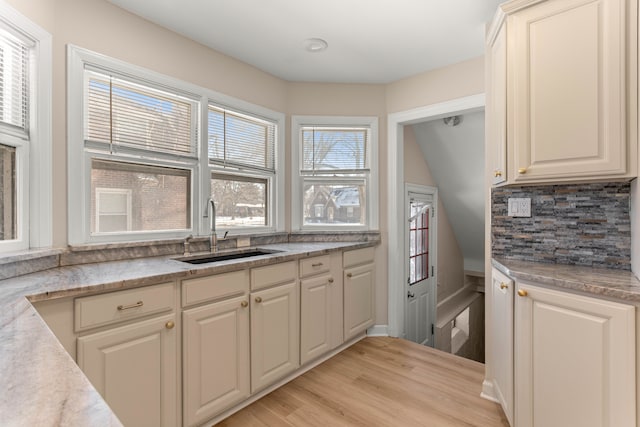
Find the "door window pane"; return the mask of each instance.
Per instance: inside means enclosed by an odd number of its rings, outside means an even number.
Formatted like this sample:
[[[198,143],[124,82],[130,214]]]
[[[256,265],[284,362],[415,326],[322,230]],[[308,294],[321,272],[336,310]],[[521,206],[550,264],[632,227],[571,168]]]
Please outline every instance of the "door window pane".
[[[211,185],[211,194],[216,206],[216,226],[223,228],[246,227],[263,227],[268,225],[268,208],[267,204],[268,196],[268,179],[220,174],[212,174]]]
[[[16,151],[15,147],[0,145],[0,199],[1,203],[0,208],[0,241],[5,240],[15,240],[17,237],[17,225],[16,170]]]
[[[143,231],[186,230],[191,228],[191,170],[100,160],[92,159],[91,186],[92,233]]]

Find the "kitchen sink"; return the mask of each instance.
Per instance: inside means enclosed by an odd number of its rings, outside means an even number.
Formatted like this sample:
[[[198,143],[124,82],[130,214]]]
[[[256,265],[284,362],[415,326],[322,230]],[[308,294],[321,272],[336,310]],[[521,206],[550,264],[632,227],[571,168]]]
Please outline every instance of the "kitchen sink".
[[[251,249],[249,250],[242,250],[218,253],[212,253],[175,258],[176,260],[192,264],[201,264],[228,260],[239,259],[258,256],[271,254],[281,252],[281,251],[258,249]]]

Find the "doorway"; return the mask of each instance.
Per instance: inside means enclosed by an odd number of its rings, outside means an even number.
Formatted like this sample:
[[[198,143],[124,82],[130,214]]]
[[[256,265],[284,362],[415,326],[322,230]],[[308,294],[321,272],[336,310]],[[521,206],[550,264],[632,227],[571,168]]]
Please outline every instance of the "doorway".
[[[405,320],[406,338],[411,341],[424,345],[434,347],[436,312],[436,280],[435,276],[436,242],[436,223],[437,189],[433,187],[421,186],[413,184],[406,184],[405,201],[405,218],[407,218],[405,240],[406,294]]]
[[[388,204],[388,284],[388,326],[387,331],[390,336],[407,338],[406,314],[407,310],[407,281],[405,257],[405,235],[407,226],[406,222],[405,209],[397,209],[405,204],[404,157],[404,126],[426,121],[440,119],[454,115],[470,113],[483,110],[485,105],[485,94],[479,94],[402,112],[390,114],[388,118]]]

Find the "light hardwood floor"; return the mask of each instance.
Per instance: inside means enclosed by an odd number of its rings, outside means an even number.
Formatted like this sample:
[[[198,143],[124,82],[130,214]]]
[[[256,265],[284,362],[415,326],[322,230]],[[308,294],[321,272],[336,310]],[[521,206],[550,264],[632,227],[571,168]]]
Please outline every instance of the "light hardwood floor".
[[[346,426],[435,426],[509,426],[499,405],[481,398],[480,394],[484,373],[484,365],[400,339],[384,337],[368,337],[223,421],[217,426],[234,427],[316,426],[323,427]]]

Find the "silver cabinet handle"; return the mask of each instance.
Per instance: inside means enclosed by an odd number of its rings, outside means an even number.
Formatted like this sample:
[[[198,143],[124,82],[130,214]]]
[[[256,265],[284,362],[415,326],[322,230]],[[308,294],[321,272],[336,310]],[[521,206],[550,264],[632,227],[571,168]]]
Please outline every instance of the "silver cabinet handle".
[[[133,304],[127,305],[119,305],[117,306],[117,310],[122,311],[135,308],[141,307],[143,306],[143,302],[142,300]]]

